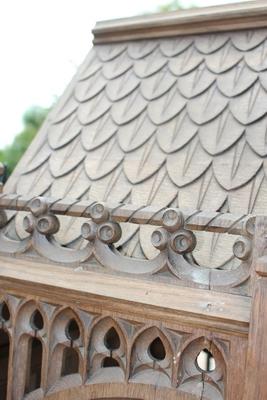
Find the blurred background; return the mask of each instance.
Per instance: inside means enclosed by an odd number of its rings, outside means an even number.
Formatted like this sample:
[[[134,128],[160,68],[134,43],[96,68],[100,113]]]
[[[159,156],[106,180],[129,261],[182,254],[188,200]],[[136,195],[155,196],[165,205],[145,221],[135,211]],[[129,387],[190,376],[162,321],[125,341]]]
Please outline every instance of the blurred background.
[[[0,2],[0,47],[1,51],[0,88],[1,123],[0,140],[0,161],[5,163],[8,167],[8,174],[10,174],[21,156],[35,135],[51,107],[68,83],[78,67],[90,49],[92,40],[91,31],[96,21],[159,12],[165,12],[194,7],[199,7],[230,3],[238,1],[224,0],[136,0],[132,1],[120,0],[11,0]]]

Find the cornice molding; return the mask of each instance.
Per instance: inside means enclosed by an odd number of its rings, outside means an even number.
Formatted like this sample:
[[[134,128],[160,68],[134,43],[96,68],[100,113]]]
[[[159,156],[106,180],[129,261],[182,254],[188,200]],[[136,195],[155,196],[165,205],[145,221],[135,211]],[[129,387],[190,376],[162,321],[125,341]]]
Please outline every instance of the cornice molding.
[[[253,1],[216,6],[211,7],[197,8],[175,12],[156,14],[104,21],[97,22],[93,32],[95,44],[102,43],[107,43],[120,42],[132,40],[156,38],[212,32],[217,32],[267,27],[267,0]]]

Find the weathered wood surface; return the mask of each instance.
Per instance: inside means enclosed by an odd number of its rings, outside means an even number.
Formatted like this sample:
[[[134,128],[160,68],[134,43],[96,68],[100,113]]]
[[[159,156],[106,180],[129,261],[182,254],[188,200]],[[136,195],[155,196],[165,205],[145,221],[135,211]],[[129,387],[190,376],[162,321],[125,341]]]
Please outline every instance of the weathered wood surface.
[[[244,394],[242,400],[249,400],[254,399],[265,400],[267,397],[266,372],[267,368],[267,307],[267,263],[266,250],[267,244],[266,240],[267,230],[267,218],[257,218],[256,229],[257,240],[255,243],[257,250],[257,259],[255,263],[255,282],[254,293],[252,299],[252,306],[250,320],[249,336],[246,367],[246,374]],[[257,230],[259,233],[257,236]]]
[[[139,384],[116,384],[106,384],[94,385],[81,388],[74,388],[50,395],[45,398],[48,400],[89,400],[87,399],[94,400],[149,400],[200,400],[199,396],[191,394],[178,392],[174,389],[163,388]],[[204,398],[201,400],[209,400]]]
[[[94,35],[94,43],[109,43],[140,39],[157,38],[167,37],[180,35],[180,36],[210,32],[219,32],[234,30],[257,28],[267,26],[267,7],[265,1],[248,1],[234,4],[216,6],[199,9],[186,10],[166,14],[159,14],[148,16],[143,16],[132,18],[127,18],[108,21],[102,21],[97,23],[93,31]]]
[[[86,395],[101,399],[109,396],[154,400],[168,397],[179,400],[216,400],[229,399],[241,400],[244,378],[249,310],[249,301],[245,297],[211,294],[207,298],[203,291],[181,292],[167,285],[157,285],[158,290],[152,285],[107,278],[103,275],[93,274],[86,275],[65,270],[63,275],[56,270],[48,274],[45,264],[39,265],[32,261],[30,270],[29,263],[6,263],[1,259],[1,265],[7,264],[0,277],[0,304],[6,303],[10,311],[10,317],[5,319],[0,306],[2,329],[9,331],[13,352],[9,354],[9,400],[21,400],[29,379],[31,390],[26,399],[72,399],[75,394],[80,400]],[[38,357],[34,363],[36,372],[40,371],[40,381],[36,381],[29,367],[32,362],[27,356],[33,337],[42,343],[42,362]],[[208,348],[215,361],[215,370],[202,370],[197,363],[198,354]],[[69,360],[69,367],[64,366],[64,348],[80,355],[78,365]],[[164,350],[164,356],[157,346],[152,353],[151,344],[157,339]],[[116,331],[117,339],[107,339],[107,332]],[[113,367],[104,368],[103,363],[107,358],[113,362]],[[70,331],[69,324],[75,320],[76,330]],[[34,319],[37,311],[40,315],[39,322]],[[142,388],[142,398],[137,395]]]
[[[5,192],[29,196],[50,196],[54,198],[74,198],[78,200],[132,204],[140,206],[185,208],[228,212],[238,215],[266,213],[266,178],[264,174],[266,112],[266,63],[265,57],[267,28],[248,31],[230,32],[147,40],[95,46],[77,73],[72,83],[49,116],[42,130],[24,157],[6,186]],[[219,268],[231,268],[231,254],[226,251],[231,237],[216,236],[216,232],[207,236],[197,232],[202,244],[195,256],[199,265],[207,265],[211,257],[216,260]],[[120,246],[123,253],[130,257],[151,258],[156,253],[149,239],[149,226],[128,225],[124,231]],[[62,226],[61,238],[66,245],[76,240],[80,233],[75,218],[70,217]],[[9,229],[21,233],[21,218],[17,217]],[[198,8],[197,13],[206,13]]]
[[[234,255],[241,260],[241,268],[231,264],[221,233],[244,234],[248,214],[266,214],[266,182],[264,162],[266,155],[266,78],[267,8],[265,2],[255,2],[212,9],[187,11],[180,14],[135,19],[122,22],[99,24],[95,31],[97,41],[111,40],[109,44],[94,47],[9,181],[1,198],[2,209],[21,210],[16,215],[9,212],[10,223],[6,225],[5,214],[1,211],[1,250],[8,253],[10,257],[0,257],[0,284],[3,300],[10,308],[10,318],[4,319],[2,304],[0,308],[1,329],[10,335],[10,354],[8,372],[8,400],[21,400],[34,387],[26,400],[67,400],[110,397],[143,399],[260,400],[266,400],[266,307],[267,287],[266,283],[265,234],[256,234],[251,247],[252,236],[248,232],[234,245]],[[214,232],[202,241],[202,252],[194,254],[198,262],[192,267],[193,261],[167,253],[178,282],[189,279],[189,288],[107,273],[104,269],[110,263],[112,268],[143,267],[144,258],[152,259],[156,247],[161,257],[177,244],[173,236],[182,231],[178,245],[191,251],[196,241],[192,233],[179,226],[180,232],[158,231],[150,245],[149,225],[162,225],[162,212],[168,207],[183,209],[187,228]],[[69,248],[80,236],[79,217],[92,217],[88,202],[104,201],[111,215],[111,220],[105,220],[105,231],[100,223],[93,233],[88,229],[83,232],[90,253],[92,235],[101,256],[101,273],[82,270],[79,250]],[[23,226],[23,215],[32,196],[52,196],[49,206],[52,214],[33,213]],[[216,362],[215,371],[202,371],[196,361],[201,350],[210,351]],[[122,255],[115,257],[109,246],[120,230],[114,221],[129,224],[119,245]],[[164,358],[153,359],[150,346],[158,337],[164,349]],[[107,344],[106,335],[112,328],[116,331],[120,344],[112,348]],[[31,360],[34,340],[42,344],[43,354]],[[253,298],[233,294],[215,293],[213,287],[220,288],[248,295],[254,290]],[[65,377],[67,353],[72,355],[72,373]],[[42,329],[32,323],[37,309],[43,318]],[[74,318],[79,334],[75,340],[70,334],[70,324]],[[65,266],[45,263],[44,259],[50,251],[54,261],[64,262]],[[211,271],[204,267],[211,258],[219,261]],[[50,242],[60,225],[63,229],[57,241]],[[116,43],[119,34],[121,39],[150,39]],[[24,246],[34,251],[24,259]],[[41,368],[41,374],[31,381],[31,374]],[[70,258],[77,268],[66,268]],[[190,36],[205,29],[206,35]],[[42,255],[44,263],[37,259],[35,251]],[[105,362],[114,366],[107,373]],[[59,223],[55,215],[63,216]],[[209,290],[200,289],[201,284]]]
[[[266,338],[267,332],[267,278],[259,278],[256,282],[255,290],[253,298],[253,303],[251,315],[249,337],[247,357],[246,368],[246,376],[243,400],[249,400],[254,399],[261,400],[265,400],[267,397],[266,372],[267,368],[267,342]]]
[[[145,312],[155,315],[167,316],[171,319],[181,318],[189,323],[212,326],[216,329],[228,330],[240,334],[247,334],[251,302],[249,297],[219,293],[191,288],[185,288],[173,285],[162,283],[149,282],[87,271],[74,271],[69,268],[59,267],[55,265],[20,259],[0,257],[0,269],[1,287],[8,291],[16,288],[17,293],[35,293],[38,284],[38,292],[44,296],[52,292],[55,299],[60,300],[62,296],[75,302],[75,299],[86,308],[92,303],[101,305],[107,312],[124,310],[131,313],[133,302],[136,306],[135,313],[143,313],[143,307],[147,308]],[[216,320],[216,326],[213,325]]]
[[[254,216],[241,214],[237,215],[229,213],[206,211],[183,208],[185,209],[174,208],[174,210],[183,214],[185,221],[185,225],[188,229],[211,232],[223,233],[227,233],[235,235],[239,235],[245,232],[248,225],[253,226]],[[162,219],[164,212],[168,209],[167,207],[145,206],[141,207],[136,205],[110,202],[106,204],[104,201],[103,205],[110,214],[112,220],[119,222],[124,222],[142,225],[153,225],[158,226],[162,225]],[[55,198],[37,197],[47,205],[50,211],[57,215],[63,215],[75,217],[91,218],[91,207],[97,203],[95,200],[79,201],[73,198],[59,199]],[[0,196],[0,209],[19,211],[31,211],[31,203],[35,198],[21,196],[14,194],[9,194],[5,193]]]
[[[22,215],[23,240],[9,238],[8,229],[8,216],[5,210],[0,211],[0,226],[2,230],[0,237],[0,250],[2,254],[9,255],[25,254],[30,257],[35,255],[66,266],[79,267],[85,270],[90,269],[90,263],[96,263],[95,270],[102,265],[108,272],[154,279],[186,286],[210,290],[214,289],[236,294],[250,294],[250,280],[252,257],[252,241],[254,230],[254,218],[250,216],[244,216],[238,217],[226,214],[195,211],[185,214],[179,209],[172,208],[160,209],[149,206],[142,208],[121,204],[107,206],[103,203],[91,202],[81,202],[67,199],[60,201],[38,197],[33,199],[9,195],[2,195],[0,200],[7,208],[16,209],[21,212],[30,211],[28,215]],[[232,248],[231,260],[235,260],[237,264],[233,268],[219,269],[218,265],[202,266],[196,262],[193,253],[197,245],[196,235],[188,229],[189,225],[198,229],[226,230],[226,225],[228,233],[242,233],[242,237],[236,239]],[[150,240],[156,254],[148,260],[141,259],[137,257],[128,257],[115,249],[120,247],[123,230],[121,225],[117,221],[131,223],[132,218],[136,223],[158,224],[162,226],[147,233],[147,241]],[[65,218],[70,218],[69,213],[76,214],[76,224],[80,223],[80,238],[76,246],[66,246],[60,239]],[[64,215],[63,220],[59,220],[55,214]]]

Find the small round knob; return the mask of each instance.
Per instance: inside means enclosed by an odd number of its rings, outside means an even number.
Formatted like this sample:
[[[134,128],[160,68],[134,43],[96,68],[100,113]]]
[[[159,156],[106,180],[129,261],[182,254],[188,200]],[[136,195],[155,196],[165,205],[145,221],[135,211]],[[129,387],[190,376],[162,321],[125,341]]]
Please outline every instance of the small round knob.
[[[176,253],[181,254],[188,253],[193,251],[196,245],[196,238],[193,232],[183,229],[181,229],[181,230],[173,234],[172,234],[170,242],[171,247]]]
[[[163,225],[168,231],[173,232],[178,230],[184,226],[184,218],[182,212],[181,212],[178,210],[171,208],[170,208],[165,211],[164,211],[162,219]]]
[[[104,243],[109,244],[117,242],[121,237],[122,232],[119,224],[114,222],[106,222],[108,223],[104,223],[98,227],[97,235],[100,240]]]
[[[169,235],[165,228],[159,228],[155,230],[154,230],[151,236],[151,241],[153,245],[153,246],[159,250],[163,250],[167,247],[168,243]]]
[[[97,226],[93,221],[89,221],[84,223],[81,228],[81,232],[82,236],[85,240],[92,241],[94,240],[96,236]]]
[[[109,213],[106,207],[101,203],[95,203],[91,208],[91,217],[93,221],[97,223],[101,223],[107,221],[109,218]]]
[[[37,224],[36,222],[37,229],[40,233],[46,235],[51,234],[55,234],[59,229],[59,222],[58,218],[54,215],[45,215],[47,216],[42,216],[37,219]]]
[[[33,215],[37,217],[41,215],[46,213],[48,208],[47,202],[42,198],[41,197],[37,197],[33,199],[32,199],[29,204],[29,208]]]

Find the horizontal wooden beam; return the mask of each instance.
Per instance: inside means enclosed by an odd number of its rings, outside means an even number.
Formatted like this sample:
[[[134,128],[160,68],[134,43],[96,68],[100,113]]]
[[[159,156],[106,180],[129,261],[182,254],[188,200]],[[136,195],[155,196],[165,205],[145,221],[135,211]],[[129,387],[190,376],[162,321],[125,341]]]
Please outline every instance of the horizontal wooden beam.
[[[247,335],[248,330],[251,301],[249,297],[228,294],[150,281],[142,281],[122,276],[116,276],[88,271],[75,270],[57,265],[49,264],[49,269],[46,263],[13,258],[7,258],[0,256],[0,285],[2,290],[12,294],[37,296],[51,302],[71,302],[86,310],[89,305],[106,312],[129,313],[133,315],[145,316],[148,318],[169,321],[175,321],[200,328],[208,328],[214,331],[227,332],[241,336]]]
[[[243,234],[245,229],[249,229],[253,230],[253,226],[255,217],[251,215],[224,213],[184,208],[178,209],[177,207],[176,212],[182,212],[185,220],[185,226],[189,229],[193,230],[226,233],[237,235]],[[167,208],[163,208],[154,206],[138,206],[130,204],[114,203],[109,202],[107,203],[102,203],[108,210],[111,216],[111,219],[117,222],[128,222],[136,224],[146,224],[150,225],[161,226],[163,214]],[[57,215],[65,215],[75,217],[83,217],[90,218],[91,214],[91,207],[97,201],[79,201],[76,199],[67,198],[63,199],[49,198],[42,198],[48,204],[50,211]],[[0,209],[20,211],[30,211],[30,203],[32,198],[18,195],[8,194],[2,194],[0,197]]]
[[[267,27],[267,5],[266,1],[251,1],[232,4],[200,8],[195,8],[187,10],[182,10],[175,12],[158,14],[154,14],[129,18],[111,20],[98,22],[93,30],[94,38],[94,43],[104,43],[121,42],[131,40],[157,38],[193,34],[257,28],[263,27]]]

